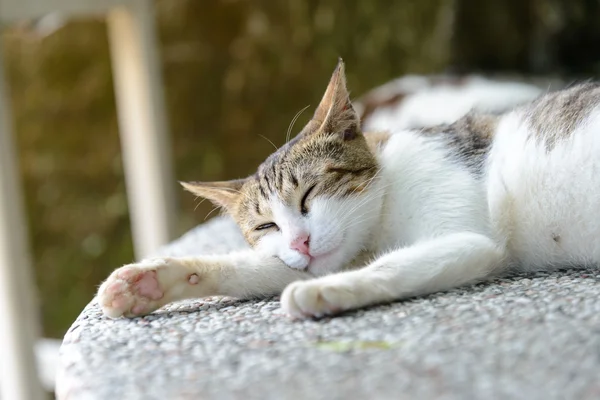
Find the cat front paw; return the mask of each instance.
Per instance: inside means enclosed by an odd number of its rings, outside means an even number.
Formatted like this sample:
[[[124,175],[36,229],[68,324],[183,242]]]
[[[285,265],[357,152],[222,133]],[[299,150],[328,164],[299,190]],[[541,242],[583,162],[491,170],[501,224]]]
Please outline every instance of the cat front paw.
[[[133,317],[147,314],[168,303],[166,293],[170,288],[173,279],[168,279],[168,276],[176,272],[170,259],[153,259],[134,264],[127,265],[114,271],[100,287],[97,295],[99,303],[105,315],[111,318],[117,318],[122,316]],[[191,276],[188,283],[193,284],[196,277]]]
[[[281,305],[283,310],[289,315],[295,318],[317,318],[338,313],[353,308],[355,301],[355,297],[351,289],[337,282],[325,278],[308,281],[301,281],[295,282],[287,286],[283,292],[281,298]]]

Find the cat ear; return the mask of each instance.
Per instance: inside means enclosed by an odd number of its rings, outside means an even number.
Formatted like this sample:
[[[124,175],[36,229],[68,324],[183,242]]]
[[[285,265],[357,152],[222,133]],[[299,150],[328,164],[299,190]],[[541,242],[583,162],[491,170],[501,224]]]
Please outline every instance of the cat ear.
[[[231,210],[238,200],[241,195],[240,191],[246,180],[244,179],[240,179],[236,180],[215,182],[180,182],[181,185],[188,191],[196,195],[207,199],[214,203],[214,204],[227,210]]]
[[[344,140],[350,140],[356,137],[360,132],[360,120],[350,101],[349,94],[346,87],[346,81],[344,63],[342,59],[340,58],[331,78],[325,93],[320,103],[315,112],[312,123],[313,127],[318,131],[333,134],[340,134]]]

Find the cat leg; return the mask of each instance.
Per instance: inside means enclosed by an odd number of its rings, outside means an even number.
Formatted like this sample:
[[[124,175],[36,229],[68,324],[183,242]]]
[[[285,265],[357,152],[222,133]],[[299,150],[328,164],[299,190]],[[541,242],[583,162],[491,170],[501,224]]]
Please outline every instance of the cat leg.
[[[388,302],[414,296],[432,293],[449,289],[484,279],[503,267],[505,258],[503,250],[489,238],[475,233],[466,232],[453,234],[421,242],[409,247],[399,249],[383,255],[364,268],[357,270],[331,275],[305,282],[294,282],[285,289],[282,295],[282,308],[293,317],[317,317],[378,303]]]
[[[114,271],[100,287],[97,295],[98,301],[105,315],[114,318],[122,316],[132,317],[147,314],[171,302],[184,299],[221,295],[243,298],[258,297],[278,294],[290,283],[297,280],[312,278],[310,274],[290,268],[277,258],[262,256],[250,250],[231,254],[180,258],[165,258],[146,260],[125,266]]]

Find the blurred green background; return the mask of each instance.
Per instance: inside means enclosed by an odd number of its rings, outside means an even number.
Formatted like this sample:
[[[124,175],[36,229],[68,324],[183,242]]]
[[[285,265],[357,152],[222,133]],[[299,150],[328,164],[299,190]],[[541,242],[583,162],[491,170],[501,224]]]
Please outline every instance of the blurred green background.
[[[404,73],[479,72],[506,72],[594,76],[600,69],[600,2],[593,0],[326,0],[251,1],[247,0],[158,0],[156,6],[164,81],[173,143],[176,180],[208,180],[240,177],[249,174],[273,148],[260,134],[281,146],[290,120],[300,108],[317,103],[339,55],[344,58],[353,97]],[[8,68],[33,251],[46,336],[60,337],[92,296],[98,284],[116,267],[133,260],[133,256],[105,24],[100,18],[71,21],[51,34],[41,35],[31,26],[11,27],[3,36]],[[178,223],[179,234],[201,222],[211,207],[204,202],[196,211],[193,197],[180,191]],[[311,114],[310,110],[298,122],[296,132]]]

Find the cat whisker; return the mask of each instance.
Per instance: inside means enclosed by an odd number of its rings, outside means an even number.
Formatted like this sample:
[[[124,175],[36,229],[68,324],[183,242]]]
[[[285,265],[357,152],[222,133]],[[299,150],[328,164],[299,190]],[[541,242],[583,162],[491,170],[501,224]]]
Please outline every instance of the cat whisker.
[[[365,204],[379,196],[385,195],[387,184],[386,186],[380,187],[373,191],[369,193],[358,203],[351,208],[347,213],[350,214],[354,212],[358,209],[365,205]]]
[[[206,200],[206,198],[202,198],[196,205],[194,209],[194,213],[200,205]],[[194,201],[197,201],[199,198],[199,196],[197,196]]]
[[[400,178],[385,185],[378,187],[374,190],[366,194],[366,196],[362,199],[349,210],[345,210],[344,207],[340,207],[334,210],[334,214],[333,219],[338,220],[339,215],[342,211],[347,214],[353,214],[359,209],[366,204],[379,196],[385,195],[386,189],[395,184]],[[382,170],[383,169],[379,169],[373,177],[366,180],[367,183],[368,181],[367,188],[371,186],[375,181],[375,180]],[[363,221],[353,222],[358,220],[354,218],[349,225],[344,227],[344,230],[359,223]],[[344,205],[351,199],[346,197],[343,201]],[[373,217],[380,216],[384,215],[380,213],[377,213],[373,215]],[[365,212],[358,215],[358,219],[359,218],[367,213]]]
[[[257,135],[263,138],[267,141],[273,146],[275,150],[278,150],[278,148],[270,139],[265,136],[261,134],[259,134]]]
[[[217,206],[215,207],[205,216],[204,220],[205,222],[207,218],[208,219],[209,216],[216,210],[220,208],[221,207]]]
[[[383,214],[375,213],[360,219],[354,219],[348,222],[350,222],[350,223],[342,225],[342,230],[347,230],[355,226],[363,223],[372,219],[383,217],[391,216],[393,214]]]
[[[381,171],[381,168],[379,168],[373,176],[374,177],[369,178],[362,182],[353,189],[352,192],[354,194],[358,188],[364,185],[365,185],[364,189],[363,190],[370,188],[369,187],[378,176]]]
[[[286,143],[288,143],[290,139],[291,132],[295,123],[299,117],[310,105],[307,105],[299,111],[296,114],[292,120],[288,128],[286,135]]]
[[[358,215],[358,218],[353,219],[344,224],[341,225],[341,229],[345,231],[355,226],[363,223],[372,219],[387,217],[389,217],[393,215],[390,213],[374,213],[370,215],[366,215],[366,211],[365,213]]]
[[[366,183],[365,189],[364,190],[369,188],[373,183],[378,176],[381,171],[380,167],[374,175],[374,176],[364,181],[351,192],[354,194],[359,186],[361,186]],[[369,193],[366,198],[362,199],[360,203],[354,206],[348,213],[351,213],[363,205],[368,201],[374,198],[372,193]],[[338,219],[337,218],[343,207],[341,207],[335,210],[334,219]],[[347,197],[342,200],[344,204],[348,204],[347,203],[351,198]]]

